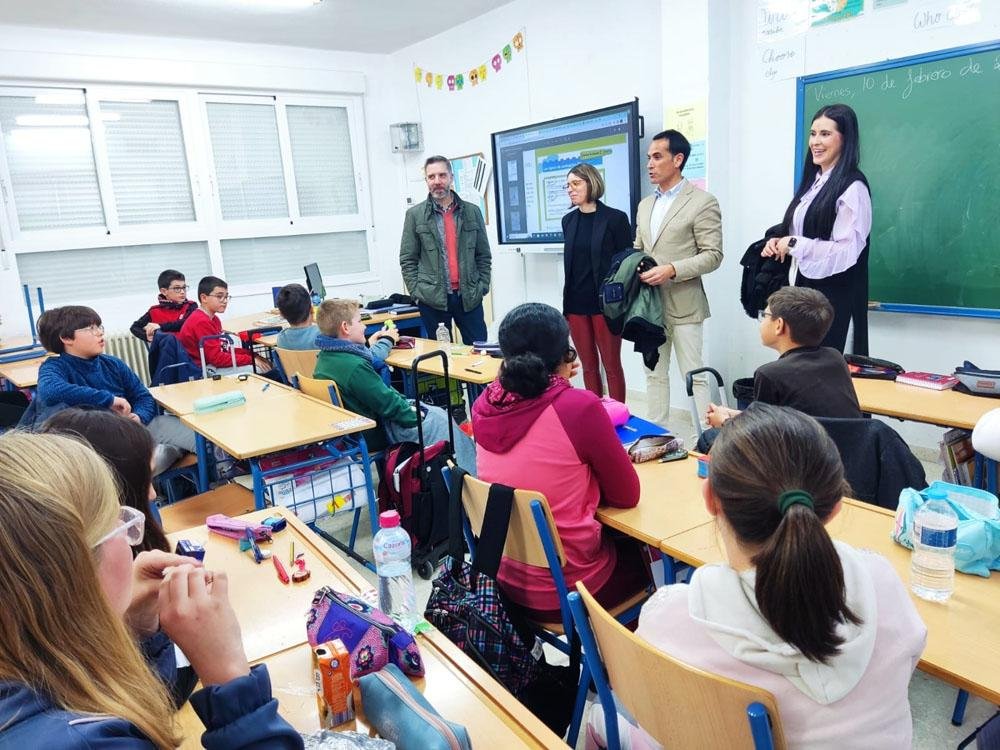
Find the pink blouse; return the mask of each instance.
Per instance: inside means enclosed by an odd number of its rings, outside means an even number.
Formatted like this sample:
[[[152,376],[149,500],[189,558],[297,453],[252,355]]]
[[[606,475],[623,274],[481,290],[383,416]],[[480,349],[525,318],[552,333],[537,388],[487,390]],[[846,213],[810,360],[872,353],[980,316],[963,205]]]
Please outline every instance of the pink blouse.
[[[872,212],[870,195],[864,183],[858,180],[850,184],[837,201],[835,219],[830,239],[807,238],[802,235],[804,219],[809,207],[828,179],[831,172],[827,171],[818,174],[812,187],[804,194],[794,212],[792,218],[791,235],[797,237],[797,244],[789,252],[793,259],[790,275],[793,284],[798,271],[812,279],[822,279],[844,271],[856,263],[864,248],[871,230]]]

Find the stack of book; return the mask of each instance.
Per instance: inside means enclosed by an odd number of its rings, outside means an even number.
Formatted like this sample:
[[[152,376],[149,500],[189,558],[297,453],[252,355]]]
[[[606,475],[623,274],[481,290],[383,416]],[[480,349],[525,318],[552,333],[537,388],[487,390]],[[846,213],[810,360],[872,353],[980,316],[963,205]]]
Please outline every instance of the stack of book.
[[[943,466],[943,481],[964,486],[974,486],[974,457],[975,453],[972,443],[971,432],[953,427],[945,433],[939,445],[940,449],[940,460]]]
[[[931,373],[913,371],[899,374],[896,378],[897,383],[916,386],[936,390],[946,390],[954,387],[959,382],[957,378],[952,375],[943,375]]]

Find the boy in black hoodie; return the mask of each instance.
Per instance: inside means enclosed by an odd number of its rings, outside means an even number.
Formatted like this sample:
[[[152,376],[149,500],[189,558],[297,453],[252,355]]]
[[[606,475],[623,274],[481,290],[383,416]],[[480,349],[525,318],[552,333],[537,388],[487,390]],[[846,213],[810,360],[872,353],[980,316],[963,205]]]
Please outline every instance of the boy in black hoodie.
[[[148,342],[152,340],[154,333],[158,330],[166,333],[177,334],[188,316],[198,307],[197,303],[187,299],[186,294],[188,288],[183,274],[175,270],[169,269],[163,271],[158,278],[159,295],[157,304],[148,309],[146,314],[132,324],[130,332],[139,339]]]

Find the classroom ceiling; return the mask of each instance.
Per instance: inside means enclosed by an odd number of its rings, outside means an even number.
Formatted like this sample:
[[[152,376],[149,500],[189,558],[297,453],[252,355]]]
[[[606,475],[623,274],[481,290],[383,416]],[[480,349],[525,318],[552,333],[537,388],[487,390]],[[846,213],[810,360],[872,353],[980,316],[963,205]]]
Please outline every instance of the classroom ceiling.
[[[209,39],[374,53],[390,53],[465,22],[512,0],[323,0],[322,4],[283,10],[277,0],[0,0],[0,24],[20,25],[82,31]]]

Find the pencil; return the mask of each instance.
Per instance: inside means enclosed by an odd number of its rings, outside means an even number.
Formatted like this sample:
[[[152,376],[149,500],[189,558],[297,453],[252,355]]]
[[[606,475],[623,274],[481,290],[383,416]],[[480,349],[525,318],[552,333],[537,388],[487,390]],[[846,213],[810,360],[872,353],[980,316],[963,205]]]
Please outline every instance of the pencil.
[[[295,556],[295,545],[294,540],[291,542],[290,553],[290,566],[294,566]]]

